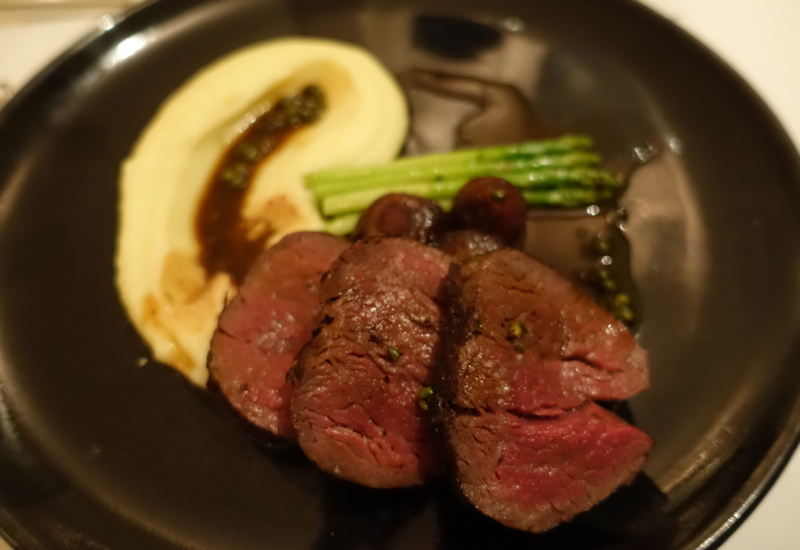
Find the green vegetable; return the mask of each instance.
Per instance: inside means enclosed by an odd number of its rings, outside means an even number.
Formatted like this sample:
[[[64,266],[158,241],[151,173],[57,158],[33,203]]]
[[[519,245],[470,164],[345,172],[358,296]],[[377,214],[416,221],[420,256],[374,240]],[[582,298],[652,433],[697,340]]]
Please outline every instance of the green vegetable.
[[[397,184],[381,188],[357,191],[321,198],[320,209],[324,216],[332,216],[352,212],[362,212],[377,199],[389,193],[406,193],[432,199],[447,198],[453,197],[463,183],[449,184],[434,184],[418,183],[409,185]]]
[[[557,139],[404,158],[379,166],[336,169],[307,174],[305,181],[314,194],[321,214],[326,218],[326,231],[339,235],[351,233],[357,225],[360,214],[379,198],[389,193],[405,193],[438,201],[446,212],[451,208],[453,199],[464,184],[477,177],[490,176],[501,177],[520,189],[528,206],[573,207],[590,205],[612,197],[620,192],[622,184],[615,176],[598,167],[599,157],[592,149],[593,141],[586,136],[566,136]],[[500,203],[506,197],[500,192],[491,198]]]
[[[593,204],[612,197],[615,194],[609,190],[584,189],[564,188],[565,189],[555,189],[543,191],[523,191],[522,195],[529,206],[548,206],[575,207]]]
[[[487,176],[506,177],[506,174],[519,174],[518,179],[522,179],[530,172],[545,169],[585,167],[589,168],[596,167],[600,159],[595,152],[575,152],[561,155],[537,157],[510,162],[506,161],[498,161],[487,163],[477,163],[449,166],[442,166],[395,169],[390,172],[384,172],[342,180],[340,179],[316,181],[312,178],[326,173],[320,172],[306,176],[306,185],[320,196],[328,196],[348,191],[362,190],[379,188],[399,182],[406,184],[415,183],[432,183],[452,181],[465,182],[478,177]],[[410,157],[412,158],[427,159],[427,157]],[[390,167],[391,163],[383,166]]]
[[[591,248],[594,253],[600,256],[607,255],[611,253],[611,243],[608,237],[601,234],[591,241]]]
[[[624,323],[629,325],[632,324],[635,319],[635,315],[632,309],[628,306],[624,306],[615,309],[614,313],[617,318]]]
[[[463,184],[412,184],[405,186],[399,185],[386,188],[342,194],[324,199],[320,204],[321,213],[325,216],[336,216],[349,213],[362,212],[371,205],[374,201],[388,193],[406,193],[444,202],[456,194]],[[591,204],[613,196],[613,192],[609,190],[572,188],[558,188],[533,191],[523,191],[522,194],[527,203],[532,206],[543,205],[570,207]]]
[[[342,236],[353,232],[357,225],[361,215],[360,211],[335,217],[326,220],[324,228],[325,231],[334,235]]]
[[[432,403],[434,396],[434,392],[432,387],[423,387],[419,394],[419,403],[421,408],[426,411],[429,410],[430,404]]]
[[[243,141],[237,146],[236,150],[238,154],[244,158],[249,161],[253,161],[259,156],[259,152],[256,146],[249,142]]]
[[[518,321],[515,321],[510,324],[508,332],[509,333],[509,337],[514,338],[520,338],[523,334],[527,334],[528,331],[524,324]]]
[[[602,290],[608,293],[616,291],[617,286],[609,270],[605,268],[599,268],[596,273],[599,280],[599,285]]]
[[[448,212],[452,209],[453,203],[453,199],[451,198],[447,198],[449,199],[439,199],[435,201],[440,205],[444,212]]]
[[[630,296],[625,293],[618,293],[614,298],[615,304],[621,307],[629,306],[631,302]]]
[[[514,350],[520,353],[524,353],[524,345],[521,337],[529,332],[526,326],[521,321],[513,321],[508,328],[508,339],[510,339]]]
[[[242,163],[237,163],[225,169],[222,174],[222,179],[233,187],[242,188],[246,186],[249,173],[248,167]]]
[[[305,179],[307,187],[314,189],[321,185],[336,182],[351,182],[367,180],[381,181],[386,180],[405,180],[410,175],[418,173],[423,180],[439,174],[457,171],[463,172],[466,167],[480,165],[485,166],[493,162],[511,163],[544,155],[555,155],[569,152],[590,150],[593,146],[592,140],[585,136],[565,136],[558,139],[527,142],[519,144],[477,149],[461,150],[451,152],[402,158],[383,165],[367,167],[345,168],[321,171],[307,175]]]
[[[613,300],[612,313],[621,321],[627,324],[631,324],[635,320],[635,315],[632,307],[631,306],[631,299],[629,295],[625,293],[620,293],[615,296]]]
[[[402,352],[399,350],[393,347],[388,347],[387,351],[392,362],[396,361],[402,356]]]
[[[377,181],[345,181],[313,188],[312,190],[318,199],[322,199],[348,193],[377,191],[390,192],[394,189],[415,188],[427,188],[440,189],[450,194],[472,179],[488,175],[500,177],[521,188],[536,187],[549,187],[567,184],[586,187],[603,186],[619,187],[620,183],[616,178],[607,172],[593,166],[574,164],[565,166],[553,166],[525,167],[506,170],[497,170],[492,172],[456,173],[449,172],[426,178],[409,176]]]

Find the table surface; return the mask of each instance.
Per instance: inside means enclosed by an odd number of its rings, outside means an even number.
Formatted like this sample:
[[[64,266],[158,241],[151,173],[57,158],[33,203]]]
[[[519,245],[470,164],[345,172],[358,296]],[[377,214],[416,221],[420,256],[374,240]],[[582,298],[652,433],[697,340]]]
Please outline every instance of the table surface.
[[[762,97],[779,118],[796,145],[800,145],[800,48],[800,0],[640,0],[645,4],[671,19],[705,43],[744,77]],[[78,11],[62,12],[41,20],[40,14],[0,10],[0,82],[17,89],[69,45],[98,24],[109,9],[101,7],[102,1],[86,3],[87,7]],[[796,521],[796,511],[800,506],[800,453],[796,453],[776,483],[756,509],[723,545],[721,550],[796,550],[800,545],[800,521]],[[7,550],[11,547],[0,539],[0,550]],[[126,2],[118,0],[109,0],[109,6]]]

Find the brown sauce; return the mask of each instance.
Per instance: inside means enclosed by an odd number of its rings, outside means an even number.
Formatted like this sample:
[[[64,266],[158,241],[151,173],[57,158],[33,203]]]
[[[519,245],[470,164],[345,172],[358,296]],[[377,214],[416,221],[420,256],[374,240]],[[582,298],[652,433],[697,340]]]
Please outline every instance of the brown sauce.
[[[612,203],[578,210],[529,210],[526,237],[523,250],[540,260],[571,280],[578,287],[629,327],[635,328],[639,324],[638,296],[630,274],[630,247],[620,227],[626,214]]]
[[[233,141],[220,160],[207,185],[199,206],[195,221],[195,229],[200,247],[199,260],[209,278],[217,273],[228,273],[236,285],[241,285],[251,265],[262,251],[272,231],[267,227],[255,233],[242,216],[242,208],[253,177],[259,165],[287,139],[295,130],[318,119],[325,107],[323,93],[319,87],[311,85],[302,90],[299,94],[283,98],[270,109],[259,117]]]

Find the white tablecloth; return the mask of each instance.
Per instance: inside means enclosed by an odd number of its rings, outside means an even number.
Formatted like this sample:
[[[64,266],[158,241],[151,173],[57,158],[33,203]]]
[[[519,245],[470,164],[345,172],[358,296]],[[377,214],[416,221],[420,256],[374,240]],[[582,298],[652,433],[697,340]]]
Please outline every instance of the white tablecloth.
[[[670,18],[699,38],[744,76],[775,112],[796,144],[800,144],[800,0],[641,0],[650,7]],[[62,50],[93,27],[104,13],[101,9],[95,9],[60,17],[55,20],[33,22],[28,19],[5,15],[0,10],[0,83],[4,82],[17,89]],[[721,550],[800,550],[800,518],[796,515],[800,507],[800,453],[797,453],[765,499],[723,546]],[[0,550],[5,550],[9,547],[0,540]]]

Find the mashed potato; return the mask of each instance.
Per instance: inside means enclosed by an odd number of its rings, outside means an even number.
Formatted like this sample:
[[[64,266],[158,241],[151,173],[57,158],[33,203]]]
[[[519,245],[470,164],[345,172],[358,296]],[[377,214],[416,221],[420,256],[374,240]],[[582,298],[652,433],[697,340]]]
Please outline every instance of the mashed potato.
[[[302,175],[320,169],[381,163],[394,158],[402,146],[408,126],[407,107],[402,93],[392,76],[368,52],[353,46],[321,39],[287,38],[258,44],[230,54],[202,70],[168,99],[141,135],[121,169],[116,274],[118,292],[132,322],[149,345],[156,359],[179,370],[198,386],[207,380],[206,361],[209,343],[225,300],[237,292],[229,274],[221,273],[209,277],[198,260],[199,248],[195,227],[198,206],[217,163],[236,136],[281,97],[293,95],[309,85],[318,85],[325,93],[326,109],[320,120],[298,130],[264,160],[255,173],[241,213],[248,225],[270,227],[269,245],[291,231],[320,229],[323,224],[312,198],[302,183]]]

